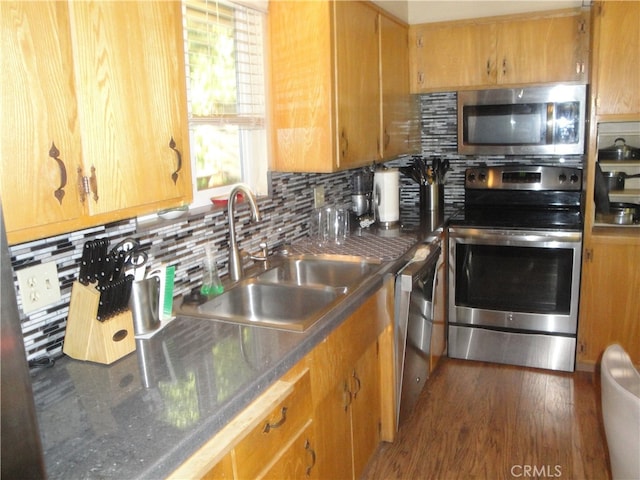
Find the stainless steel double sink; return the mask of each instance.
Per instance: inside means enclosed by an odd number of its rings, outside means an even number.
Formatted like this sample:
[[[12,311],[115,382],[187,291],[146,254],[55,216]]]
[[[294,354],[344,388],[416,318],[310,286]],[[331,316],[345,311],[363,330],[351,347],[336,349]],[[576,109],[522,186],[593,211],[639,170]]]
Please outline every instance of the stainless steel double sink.
[[[377,261],[353,256],[325,255],[303,255],[282,258],[270,268],[238,282],[222,294],[207,301],[199,306],[183,309],[180,313],[196,317],[227,321],[240,324],[269,327],[294,331],[305,331],[330,310],[367,277],[375,272],[381,264]]]

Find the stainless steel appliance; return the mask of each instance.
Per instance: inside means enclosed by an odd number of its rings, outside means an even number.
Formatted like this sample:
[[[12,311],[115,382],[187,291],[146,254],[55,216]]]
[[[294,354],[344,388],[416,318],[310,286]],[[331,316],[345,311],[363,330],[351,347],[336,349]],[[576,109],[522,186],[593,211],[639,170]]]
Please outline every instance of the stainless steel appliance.
[[[436,298],[437,274],[439,264],[443,261],[441,243],[441,230],[427,243],[418,248],[412,260],[397,274],[395,286],[395,349],[396,359],[397,425],[404,421],[410,414],[425,384],[430,372],[430,356]]]
[[[458,93],[458,152],[465,154],[504,154],[511,155],[534,154],[548,154],[559,155],[584,153],[586,106],[586,85],[551,85],[550,86],[507,89],[497,89],[477,91],[463,91]]]
[[[1,230],[0,234],[1,240],[1,293],[0,297],[1,317],[1,360],[0,364],[1,376],[1,425],[2,439],[1,443],[0,478],[40,479],[46,478],[44,462],[35,409],[30,376],[24,348],[24,342],[21,330],[10,259],[3,216],[0,216]]]
[[[574,371],[582,245],[582,171],[578,168],[521,165],[467,169],[465,181],[465,208],[451,219],[449,229],[449,307],[448,352],[450,357],[487,361],[567,371]]]

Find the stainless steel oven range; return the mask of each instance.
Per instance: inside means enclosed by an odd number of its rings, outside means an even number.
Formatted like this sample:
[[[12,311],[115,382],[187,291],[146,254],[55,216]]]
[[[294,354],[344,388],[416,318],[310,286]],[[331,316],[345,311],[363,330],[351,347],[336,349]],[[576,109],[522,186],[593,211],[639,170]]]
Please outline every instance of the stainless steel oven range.
[[[574,371],[582,245],[582,171],[576,168],[552,166],[511,165],[467,169],[465,181],[465,207],[449,223],[449,308],[448,353],[451,357],[566,371]]]

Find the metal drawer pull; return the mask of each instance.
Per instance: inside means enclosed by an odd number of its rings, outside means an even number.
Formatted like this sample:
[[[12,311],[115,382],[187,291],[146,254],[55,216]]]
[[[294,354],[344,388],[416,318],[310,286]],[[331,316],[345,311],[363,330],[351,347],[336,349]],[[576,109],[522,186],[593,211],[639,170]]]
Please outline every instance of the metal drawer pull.
[[[49,152],[49,156],[54,159],[57,163],[59,167],[60,171],[60,184],[58,188],[54,191],[54,197],[58,200],[61,205],[62,201],[65,194],[64,188],[67,183],[67,175],[66,168],[63,162],[59,157],[60,153],[53,141]]]
[[[311,454],[311,465],[308,466],[306,470],[306,476],[310,476],[312,468],[315,466],[316,462],[316,454],[314,450],[311,447],[309,440],[307,439],[305,443],[305,450]]]
[[[281,414],[281,419],[275,423],[271,424],[267,422],[264,427],[263,432],[264,433],[269,433],[270,430],[273,429],[281,427],[285,422],[286,420],[287,407],[282,407]]]

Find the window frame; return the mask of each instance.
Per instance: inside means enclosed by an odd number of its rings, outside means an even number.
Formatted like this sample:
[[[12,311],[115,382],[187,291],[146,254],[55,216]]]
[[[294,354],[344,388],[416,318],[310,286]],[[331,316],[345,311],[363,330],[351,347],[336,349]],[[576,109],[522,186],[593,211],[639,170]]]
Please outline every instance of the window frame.
[[[270,162],[271,150],[269,130],[269,113],[270,105],[268,95],[268,84],[269,74],[267,61],[268,57],[267,16],[268,2],[254,1],[207,0],[213,3],[217,3],[235,8],[245,8],[254,11],[262,16],[260,33],[262,50],[261,55],[262,66],[264,110],[262,112],[262,125],[255,128],[242,128],[243,121],[229,123],[239,126],[239,146],[241,175],[241,182],[249,186],[256,195],[260,196],[269,195],[269,177],[268,173]],[[212,198],[226,198],[236,184],[228,185],[201,190],[197,190],[197,169],[194,144],[193,126],[200,124],[219,125],[227,121],[223,118],[231,115],[212,116],[210,121],[201,117],[193,117],[191,113],[189,57],[186,13],[188,0],[182,0],[185,65],[187,83],[185,87],[187,91],[187,118],[191,148],[190,160],[192,167],[192,182],[193,200],[190,207],[210,206]],[[237,112],[230,117],[242,116],[242,112]],[[257,138],[251,135],[252,132],[258,132]],[[258,150],[261,154],[251,155]],[[240,87],[237,96],[241,95]]]

